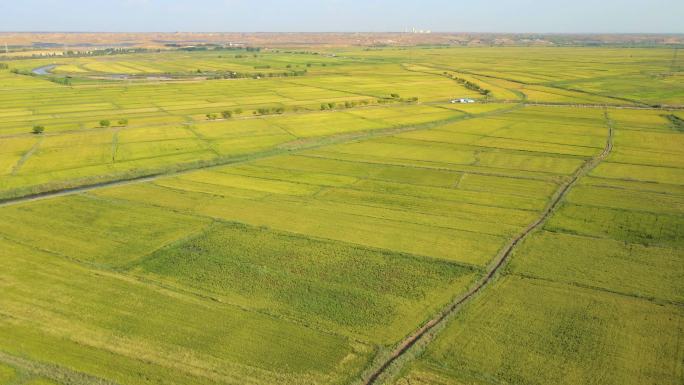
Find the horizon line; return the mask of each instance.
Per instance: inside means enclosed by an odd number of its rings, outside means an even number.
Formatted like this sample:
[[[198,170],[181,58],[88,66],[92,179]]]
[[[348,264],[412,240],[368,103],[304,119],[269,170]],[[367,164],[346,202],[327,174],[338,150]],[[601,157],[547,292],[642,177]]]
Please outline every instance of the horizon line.
[[[423,29],[424,33],[408,31],[93,31],[83,30],[79,31],[75,30],[71,31],[67,30],[46,30],[42,31],[0,30],[0,33],[44,34],[49,33],[58,33],[81,34],[91,33],[94,34],[181,34],[185,33],[190,34],[406,34],[410,35],[451,34],[477,34],[500,35],[604,35],[680,35],[684,36],[684,32],[536,32],[532,31],[524,32],[497,32],[475,31],[439,31]]]

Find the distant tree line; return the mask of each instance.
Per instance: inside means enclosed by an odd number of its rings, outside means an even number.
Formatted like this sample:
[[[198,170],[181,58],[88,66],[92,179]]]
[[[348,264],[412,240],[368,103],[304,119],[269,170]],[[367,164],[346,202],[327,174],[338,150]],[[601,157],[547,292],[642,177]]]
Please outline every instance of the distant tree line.
[[[54,83],[64,85],[72,85],[72,76],[46,76],[45,79]],[[14,68],[10,70],[11,73],[20,75],[36,77],[37,76],[34,72],[27,70],[22,70]]]
[[[378,104],[399,103],[414,103],[420,100],[416,97],[402,98],[399,94],[395,93],[391,93],[389,97],[387,97],[381,98],[377,100]]]
[[[114,127],[124,127],[128,126],[128,119],[124,118],[122,118],[117,120],[117,126]],[[111,121],[107,119],[100,120],[99,125],[99,126],[103,128],[107,128],[111,126]]]
[[[224,119],[229,119],[233,117],[233,115],[238,115],[243,113],[243,110],[240,108],[238,108],[231,111],[232,110],[225,110],[220,113],[220,116]],[[215,120],[217,119],[219,115],[215,113],[208,113],[205,115],[208,120]]]
[[[22,70],[14,68],[10,70],[11,73],[16,74],[28,76],[36,76],[36,74],[31,71],[27,70]]]
[[[319,106],[321,111],[353,108],[359,106],[366,106],[374,103],[378,104],[401,103],[414,103],[419,100],[417,97],[401,98],[399,94],[392,93],[389,97],[381,98],[374,100],[346,101],[343,103],[335,103],[333,102],[323,103]]]
[[[282,114],[286,111],[284,107],[273,107],[267,108],[269,107],[265,108],[258,108],[256,111],[252,112],[256,115],[265,115]]]
[[[274,52],[278,53],[283,52],[281,53],[291,54],[310,55],[321,55],[321,53],[313,51],[283,51],[277,50]]]
[[[491,96],[491,90],[485,89],[478,84],[456,76],[445,72],[444,75],[456,81],[461,84],[466,88],[470,90],[475,91],[487,97]]]
[[[401,98],[399,94],[393,93],[388,97],[371,100],[367,99],[363,100],[348,101],[336,103],[337,102],[328,102],[320,104],[320,111],[327,111],[353,108],[359,106],[367,106],[373,104],[402,103],[413,103],[418,101],[418,97]],[[220,116],[224,119],[230,119],[235,115],[239,115],[243,113],[241,107],[233,110],[225,110],[219,113],[209,113],[205,114],[207,120],[217,120]],[[271,115],[277,115],[285,113],[285,107],[279,106],[273,107],[264,107],[258,108],[251,113],[258,116]],[[295,112],[305,109],[297,106],[291,108]]]
[[[69,86],[72,84],[72,80],[71,76],[59,77],[51,76],[46,78],[48,80],[57,84],[65,85]]]
[[[41,125],[33,125],[31,132],[37,135],[42,134],[45,130],[45,126]],[[103,128],[107,128],[113,125],[109,119],[103,119],[99,121],[99,127]],[[121,118],[116,121],[117,125],[116,127],[124,127],[128,126],[129,121],[125,118]]]
[[[253,115],[264,115],[283,114],[286,108],[278,106],[279,107],[265,107],[259,108],[253,111]],[[243,113],[243,109],[238,108],[234,110],[226,110],[221,112],[220,115],[223,119],[229,119],[233,117],[233,115],[238,115]],[[219,114],[215,113],[208,113],[204,116],[206,116],[207,120],[215,120],[219,118]]]
[[[104,49],[100,49],[84,51],[80,51],[70,50],[63,52],[63,56],[71,57],[86,56],[97,56],[116,55],[120,54],[141,53],[152,52],[156,51],[145,48],[106,48]]]
[[[221,79],[231,79],[248,78],[257,79],[261,78],[290,77],[304,76],[307,74],[307,70],[298,70],[294,71],[290,70],[291,71],[275,72],[242,73],[231,71],[225,71],[213,72],[209,73],[208,79],[214,80]],[[205,74],[200,69],[198,73]]]
[[[336,103],[332,102],[326,103],[322,103],[319,109],[323,111],[326,110],[334,110],[344,108],[352,108],[361,105],[368,105],[372,102],[368,100],[362,100],[360,101],[346,101],[343,103]]]

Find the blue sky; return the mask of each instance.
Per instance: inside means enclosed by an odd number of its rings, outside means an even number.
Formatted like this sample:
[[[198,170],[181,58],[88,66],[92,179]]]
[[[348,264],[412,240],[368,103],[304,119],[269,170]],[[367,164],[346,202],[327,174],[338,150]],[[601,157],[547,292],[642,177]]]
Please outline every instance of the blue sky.
[[[0,31],[106,31],[115,32],[192,31],[250,32],[257,31],[367,31],[371,32],[402,31],[407,27],[454,32],[555,32],[559,33],[588,32],[602,33],[625,32],[684,33],[684,0],[390,0],[146,0],[0,0]]]

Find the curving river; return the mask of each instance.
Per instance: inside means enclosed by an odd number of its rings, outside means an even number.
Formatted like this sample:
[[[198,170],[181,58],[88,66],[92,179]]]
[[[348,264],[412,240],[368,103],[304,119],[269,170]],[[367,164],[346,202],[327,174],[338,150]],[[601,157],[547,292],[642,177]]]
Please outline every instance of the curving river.
[[[53,69],[57,67],[57,65],[52,64],[54,65],[48,65],[36,68],[32,70],[32,74],[33,73],[37,75],[49,75]]]

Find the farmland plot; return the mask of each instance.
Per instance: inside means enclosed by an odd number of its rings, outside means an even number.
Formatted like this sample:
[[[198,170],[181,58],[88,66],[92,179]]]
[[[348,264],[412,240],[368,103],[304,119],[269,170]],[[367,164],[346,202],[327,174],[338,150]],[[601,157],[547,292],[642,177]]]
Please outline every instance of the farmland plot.
[[[266,314],[281,322],[331,333],[331,337],[349,344],[332,348],[329,364],[312,363],[308,368],[291,355],[291,382],[305,377],[314,382],[343,382],[342,372],[357,376],[375,354],[400,340],[425,318],[478,279],[491,259],[509,238],[529,223],[544,207],[560,180],[573,170],[542,161],[523,178],[515,170],[478,164],[478,156],[494,153],[516,159],[518,151],[413,139],[400,135],[326,147],[297,154],[269,157],[239,165],[222,166],[142,183],[102,189],[49,202],[41,201],[0,209],[6,217],[21,221],[25,227],[6,226],[0,229],[3,238],[19,247],[56,255],[66,272],[71,265],[107,276],[149,286],[149,290],[212,298],[220,305],[203,304],[214,311],[226,306],[238,306],[249,317]],[[264,370],[274,370],[233,351],[232,344],[221,351],[237,365]],[[165,132],[150,130],[151,144],[182,140],[189,135],[181,130]],[[39,346],[29,355],[80,371],[85,369],[65,359],[39,355]],[[115,379],[123,373],[95,365],[86,371],[92,375]],[[208,345],[184,346],[179,340],[164,349],[192,349],[193,354],[212,352]],[[266,382],[278,373],[289,373],[280,369],[250,376],[255,383]],[[130,345],[154,340],[152,334],[129,334]],[[532,165],[549,155],[531,150],[525,155]],[[133,129],[121,138],[124,142],[147,138]],[[119,352],[99,346],[98,354],[120,354],[130,348],[123,344]],[[28,333],[23,324],[7,325],[7,332]],[[221,137],[230,131],[199,129],[207,135]],[[160,377],[154,358],[144,369]],[[248,130],[270,130],[270,119]],[[182,377],[193,374],[187,367],[174,368]],[[148,343],[149,354],[160,355],[163,350]],[[576,156],[556,155],[557,161],[573,161]],[[67,350],[79,339],[61,342]],[[491,130],[484,128],[479,136],[485,139]],[[371,162],[364,158],[371,149],[374,153]],[[261,331],[261,320],[253,326]],[[300,339],[296,333],[287,338]]]
[[[417,360],[407,365],[394,382],[398,384],[524,383],[677,384],[683,377],[681,339],[684,334],[682,307],[684,292],[682,199],[684,195],[674,152],[680,137],[667,129],[664,122],[653,115],[610,111],[616,130],[613,154],[578,183],[543,228],[524,241],[514,253],[501,278],[458,314]],[[661,146],[656,145],[664,135],[671,140]]]
[[[677,384],[681,375],[681,366],[677,367],[683,356],[678,342],[682,332],[681,327],[684,316],[679,306],[664,306],[639,299],[542,280],[507,276],[498,282],[468,307],[461,316],[455,318],[415,365],[396,383],[403,384],[453,384],[527,383],[532,382],[562,384],[592,383],[601,384],[642,384],[646,383]]]
[[[604,108],[681,102],[681,87],[657,75],[672,56],[670,50],[513,47],[507,48],[329,48],[331,54],[218,51],[61,58],[55,73],[75,76],[71,87],[0,69],[0,196],[29,195],[0,206],[0,384],[77,384],[357,384],[448,305],[485,279],[508,244],[548,212],[550,216],[512,249],[511,257],[486,286],[386,370],[376,384],[679,384],[682,380],[684,186],[682,170],[682,134],[672,118],[678,111]],[[52,59],[12,60],[13,69],[30,70]],[[492,90],[489,95],[464,87],[454,75]],[[41,197],[31,194],[80,186],[89,188]],[[610,131],[614,147],[607,158],[600,157]],[[478,103],[460,105],[448,102],[457,97],[474,97]],[[247,78],[212,79],[233,70]],[[637,84],[645,75],[657,79],[642,90]],[[127,81],[103,79],[113,74],[135,76]],[[46,126],[43,134],[30,134],[34,125]],[[558,191],[574,180],[567,195]],[[293,77],[281,73],[307,70]],[[591,159],[601,163],[585,170]]]
[[[168,82],[116,83],[63,87],[53,83],[1,71],[0,88],[6,91],[0,98],[3,107],[0,134],[1,141],[16,142],[18,147],[3,153],[0,164],[5,175],[0,180],[0,194],[12,196],[99,181],[126,178],[136,175],[157,173],[192,166],[198,162],[221,162],[228,158],[273,150],[283,144],[300,138],[332,136],[350,132],[362,132],[414,124],[421,124],[457,117],[460,113],[427,106],[406,105],[397,101],[380,105],[377,98],[389,97],[389,93],[372,93],[341,91],[328,87],[323,80],[316,78],[307,86],[285,79],[241,80]],[[404,74],[396,68],[389,72],[406,78],[399,83],[408,92],[407,88],[419,90],[433,78],[409,73]],[[136,73],[129,64],[90,63],[81,67],[92,72]],[[19,146],[18,140],[29,142],[35,140],[30,133],[33,125],[46,127],[46,141],[33,150]],[[350,66],[351,74],[334,79],[342,89],[349,89],[351,83],[358,84],[352,74],[358,71],[364,73],[364,67]],[[278,108],[287,114],[282,116],[266,117],[254,116]],[[366,82],[381,87],[386,76],[370,78]],[[257,135],[247,127],[256,127],[265,121],[269,125]],[[206,118],[212,116],[220,117],[225,110],[235,116],[232,120]],[[317,112],[322,102],[336,110],[328,113]],[[369,105],[373,106],[357,113],[352,110]],[[446,83],[451,89],[460,87]],[[368,115],[377,115],[379,119],[373,119]]]

